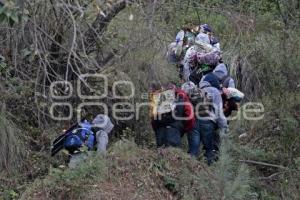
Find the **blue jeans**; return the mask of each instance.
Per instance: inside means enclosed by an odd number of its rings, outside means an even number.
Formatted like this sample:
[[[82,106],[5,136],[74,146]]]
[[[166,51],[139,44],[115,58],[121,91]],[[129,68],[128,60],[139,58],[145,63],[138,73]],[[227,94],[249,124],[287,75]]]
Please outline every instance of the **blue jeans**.
[[[188,148],[188,153],[192,156],[198,157],[199,155],[199,150],[201,141],[201,137],[199,128],[199,124],[198,120],[197,120],[194,127],[193,128],[190,132],[189,131],[187,135],[189,150]]]
[[[175,147],[179,147],[181,144],[181,134],[179,130],[175,128],[169,126],[167,127],[162,127],[158,128],[155,132],[156,136],[156,139],[157,147],[167,146],[166,147],[170,146]]]
[[[217,133],[216,130],[217,130],[217,126],[214,122],[207,120],[198,120],[199,125],[199,129],[201,136],[202,142],[203,140],[204,147],[206,151],[204,155],[205,155],[206,158],[209,166],[210,165],[216,160],[215,150],[216,146],[216,141],[215,141]]]

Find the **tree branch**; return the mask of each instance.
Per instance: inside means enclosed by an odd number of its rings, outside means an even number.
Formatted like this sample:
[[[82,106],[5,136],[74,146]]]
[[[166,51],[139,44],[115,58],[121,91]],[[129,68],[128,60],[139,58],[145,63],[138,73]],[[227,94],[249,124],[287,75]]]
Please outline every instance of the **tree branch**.
[[[282,169],[287,170],[288,168],[281,165],[270,164],[268,163],[255,161],[247,160],[240,160],[238,161],[250,164],[261,165],[269,167],[273,167]]]
[[[85,41],[84,42],[87,54],[89,54],[92,50],[93,47],[96,43],[97,39],[103,32],[107,27],[113,18],[129,4],[127,3],[131,3],[134,0],[119,0],[114,4],[112,5],[106,13],[99,13],[92,25],[86,33]]]

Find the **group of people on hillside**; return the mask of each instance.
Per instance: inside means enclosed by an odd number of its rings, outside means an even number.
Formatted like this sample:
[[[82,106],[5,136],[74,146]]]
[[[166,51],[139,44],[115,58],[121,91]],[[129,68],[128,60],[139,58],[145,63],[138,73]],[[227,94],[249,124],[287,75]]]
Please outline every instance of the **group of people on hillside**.
[[[233,110],[238,110],[238,103],[244,98],[244,94],[235,88],[235,82],[230,76],[227,67],[222,60],[220,45],[210,26],[204,23],[197,28],[185,28],[178,33],[174,42],[169,45],[168,54],[168,59],[178,67],[181,86],[179,87],[172,83],[162,84],[153,83],[150,90],[152,126],[156,136],[157,147],[166,147],[170,146],[177,147],[181,146],[181,138],[186,133],[187,135],[189,148],[187,152],[193,156],[198,157],[200,153],[200,146],[202,142],[205,150],[205,156],[209,165],[216,161],[218,153],[220,141],[220,136],[226,136],[228,132],[228,123],[226,117],[230,116]]]
[[[197,158],[200,154],[200,146],[202,142],[205,150],[205,156],[209,165],[217,160],[220,141],[220,136],[226,136],[228,133],[228,122],[226,118],[231,115],[232,111],[238,110],[238,104],[244,98],[244,94],[235,88],[235,83],[229,74],[228,68],[222,61],[220,46],[209,25],[205,24],[195,28],[185,28],[178,33],[174,42],[169,45],[168,60],[175,64],[179,70],[180,84],[179,88],[175,83],[153,83],[150,88],[151,116],[151,122],[155,135],[157,147],[180,147],[182,137],[187,133],[188,145],[188,153]],[[107,115],[99,114],[91,121],[84,119],[72,126],[61,135],[55,139],[52,145],[51,152],[52,157],[62,149],[66,149],[69,153],[70,160],[69,167],[74,168],[88,157],[89,153],[94,150],[100,153],[105,153],[108,142],[108,137],[114,126]]]

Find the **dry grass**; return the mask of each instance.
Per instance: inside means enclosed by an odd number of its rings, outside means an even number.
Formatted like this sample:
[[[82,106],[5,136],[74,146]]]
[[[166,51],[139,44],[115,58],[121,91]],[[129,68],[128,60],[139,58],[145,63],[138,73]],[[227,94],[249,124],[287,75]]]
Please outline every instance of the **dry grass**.
[[[22,146],[18,138],[21,132],[16,127],[12,122],[7,119],[5,115],[1,113],[0,118],[0,130],[1,128],[0,135],[1,138],[0,143],[0,171],[11,172],[15,170],[19,167],[22,156],[21,157]]]
[[[25,199],[44,200],[56,198],[89,199],[103,199],[107,200],[116,199],[122,199],[126,200],[137,199],[153,200],[158,199],[188,199],[189,196],[195,198],[201,196],[201,199],[214,199],[214,194],[205,192],[205,186],[201,184],[201,178],[207,179],[212,178],[213,174],[211,170],[205,165],[191,158],[180,150],[174,149],[166,149],[154,151],[140,149],[134,143],[124,140],[114,146],[106,157],[97,158],[101,164],[88,169],[98,171],[90,171],[96,176],[91,180],[85,179],[79,175],[76,171],[71,172],[68,170],[61,172],[59,177],[64,177],[64,174],[72,173],[72,184],[67,185],[68,180],[61,180],[55,176],[51,175],[44,180],[37,180],[24,194],[22,198]]]

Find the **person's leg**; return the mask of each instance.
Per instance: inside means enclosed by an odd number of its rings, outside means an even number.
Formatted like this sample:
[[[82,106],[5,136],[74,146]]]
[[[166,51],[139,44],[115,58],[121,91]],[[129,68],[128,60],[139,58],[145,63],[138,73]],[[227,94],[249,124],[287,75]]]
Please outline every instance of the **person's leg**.
[[[215,158],[214,151],[213,151],[215,146],[214,145],[215,124],[211,121],[205,121],[199,120],[199,125],[201,137],[206,150],[205,154],[206,160],[207,158],[208,165],[210,165],[214,162]]]
[[[156,143],[158,148],[163,146],[165,144],[165,140],[164,137],[165,139],[165,134],[166,130],[165,129],[167,128],[162,127],[158,128],[155,132],[156,138]]]
[[[220,143],[220,138],[217,127],[215,125],[215,129],[213,130],[215,130],[213,135],[214,139],[214,151],[215,155],[217,155],[219,151]],[[218,159],[216,156],[216,160]]]
[[[100,130],[102,131],[98,131],[96,135],[97,143],[97,152],[102,153],[106,153],[107,146],[108,142],[108,134],[104,131]]]
[[[167,127],[166,130],[166,146],[179,147],[180,147],[181,143],[181,133],[178,129],[171,127]]]
[[[187,136],[189,148],[188,153],[193,156],[198,157],[199,155],[200,145],[201,141],[199,128],[198,121],[197,123],[196,121],[195,126],[190,132],[188,132]]]

